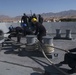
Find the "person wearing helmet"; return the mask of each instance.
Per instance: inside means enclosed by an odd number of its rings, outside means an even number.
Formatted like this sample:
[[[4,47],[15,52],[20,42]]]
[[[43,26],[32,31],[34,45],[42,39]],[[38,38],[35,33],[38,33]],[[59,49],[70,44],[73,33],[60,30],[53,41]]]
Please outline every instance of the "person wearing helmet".
[[[37,17],[35,13],[32,15],[32,18],[36,18],[37,20]]]
[[[34,35],[35,30],[36,32],[36,27],[33,22],[33,21],[37,21],[37,19],[36,18],[32,18],[31,21],[30,25],[30,29]]]
[[[34,23],[38,21],[36,20],[38,19],[34,18],[31,20],[33,24]]]
[[[46,36],[46,29],[43,25],[38,22],[36,18],[34,18],[31,20],[33,24],[35,27],[35,33],[33,34],[37,35],[38,40],[42,43],[42,37],[45,36]]]

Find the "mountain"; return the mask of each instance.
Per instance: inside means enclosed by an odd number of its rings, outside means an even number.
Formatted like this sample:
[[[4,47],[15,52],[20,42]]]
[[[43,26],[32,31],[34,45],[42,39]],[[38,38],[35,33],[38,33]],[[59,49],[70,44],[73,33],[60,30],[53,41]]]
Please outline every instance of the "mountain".
[[[6,19],[10,19],[10,17],[5,15],[0,15],[0,20]]]
[[[73,16],[71,17],[76,17],[76,10],[70,10],[66,11],[63,11],[55,13],[52,12],[40,14],[44,17],[68,17]]]
[[[4,15],[0,15],[0,22],[8,22],[19,21],[21,18],[21,16],[12,17]]]
[[[40,15],[44,18],[57,17],[62,17],[60,18],[65,17],[75,17],[76,19],[76,10],[69,10],[67,11],[63,11],[55,13],[51,12],[47,13],[43,13]],[[0,21],[19,21],[21,18],[21,16],[12,17],[5,15],[0,15]],[[38,16],[38,15],[37,14],[37,16]]]

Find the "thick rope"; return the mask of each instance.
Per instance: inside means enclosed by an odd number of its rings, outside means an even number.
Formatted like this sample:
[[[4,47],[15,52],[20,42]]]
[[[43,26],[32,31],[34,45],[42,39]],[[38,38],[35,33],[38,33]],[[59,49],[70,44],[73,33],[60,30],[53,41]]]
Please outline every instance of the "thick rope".
[[[63,49],[53,46],[48,46],[46,47],[51,47],[62,51],[69,52],[68,50]],[[12,39],[8,38],[6,39],[8,39],[15,42],[16,43],[23,45],[26,45],[26,43],[24,43],[18,42]]]
[[[46,47],[51,47],[62,51],[69,52],[68,50],[63,49],[53,46],[48,46]]]
[[[42,47],[42,43],[39,43],[39,45],[45,58],[47,59],[47,61],[51,63],[54,68],[65,75],[70,75],[68,74],[57,67],[46,55]],[[67,52],[69,51],[63,49],[52,46],[49,46],[57,49]],[[20,42],[19,44],[24,45],[26,44]],[[8,38],[10,40],[16,42],[16,41]],[[19,42],[17,42],[17,43],[18,43]]]
[[[47,61],[51,63],[54,68],[65,75],[69,75],[69,74],[63,71],[56,66],[46,55],[42,47],[42,44],[40,42],[40,47],[43,54]]]
[[[48,46],[46,47],[51,47],[62,51],[69,52],[68,50],[63,49],[53,46]],[[24,43],[18,42],[12,39],[8,38],[6,39],[8,39],[15,42],[15,43],[23,45],[26,45],[26,43]]]

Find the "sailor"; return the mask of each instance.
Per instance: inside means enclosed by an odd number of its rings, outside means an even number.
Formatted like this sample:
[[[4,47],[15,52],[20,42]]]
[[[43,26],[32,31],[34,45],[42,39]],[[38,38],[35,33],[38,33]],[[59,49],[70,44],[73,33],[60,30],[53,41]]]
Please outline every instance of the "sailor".
[[[36,18],[37,20],[37,17],[35,13],[32,15],[32,18]]]
[[[28,16],[24,13],[21,19],[21,24],[27,24],[28,26]]]
[[[37,19],[37,17],[35,13],[33,15],[29,16],[28,22],[29,30],[30,28],[33,32],[34,30],[34,26],[31,21],[34,17],[35,18]]]
[[[65,54],[64,59],[65,60],[59,63],[60,64],[68,64],[68,66],[72,69],[68,70],[68,72],[69,74],[76,73],[76,48],[69,50],[69,52]]]
[[[14,27],[11,25],[9,28],[9,33],[13,32]]]
[[[38,18],[38,22],[42,24],[43,22],[43,17],[39,14]]]
[[[26,31],[28,27],[26,23],[25,25],[24,22],[22,25],[24,37],[26,35]]]
[[[15,27],[13,27],[12,24],[9,28],[9,30],[10,31],[6,32],[11,34],[7,37],[10,39],[11,39],[11,37],[15,36]]]
[[[17,41],[18,42],[20,42],[23,31],[23,28],[18,26],[19,27],[14,28],[16,29]]]
[[[21,19],[21,26],[24,30],[23,34],[24,32],[24,36],[26,36],[28,33],[28,35],[33,34],[29,27],[29,18],[24,12],[24,14]]]
[[[33,34],[37,35],[38,40],[42,43],[42,37],[45,36],[46,36],[46,30],[44,26],[38,22],[36,18],[34,18],[33,17],[32,22],[35,27],[35,33]]]

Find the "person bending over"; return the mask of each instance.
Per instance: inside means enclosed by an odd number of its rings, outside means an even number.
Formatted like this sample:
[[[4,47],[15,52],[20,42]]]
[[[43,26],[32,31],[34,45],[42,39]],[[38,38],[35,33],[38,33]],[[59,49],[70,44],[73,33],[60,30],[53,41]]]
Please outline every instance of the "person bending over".
[[[34,18],[33,17],[32,22],[35,27],[35,33],[33,34],[37,35],[38,40],[42,43],[42,37],[45,36],[46,36],[46,29],[43,25],[38,22],[36,18]]]

